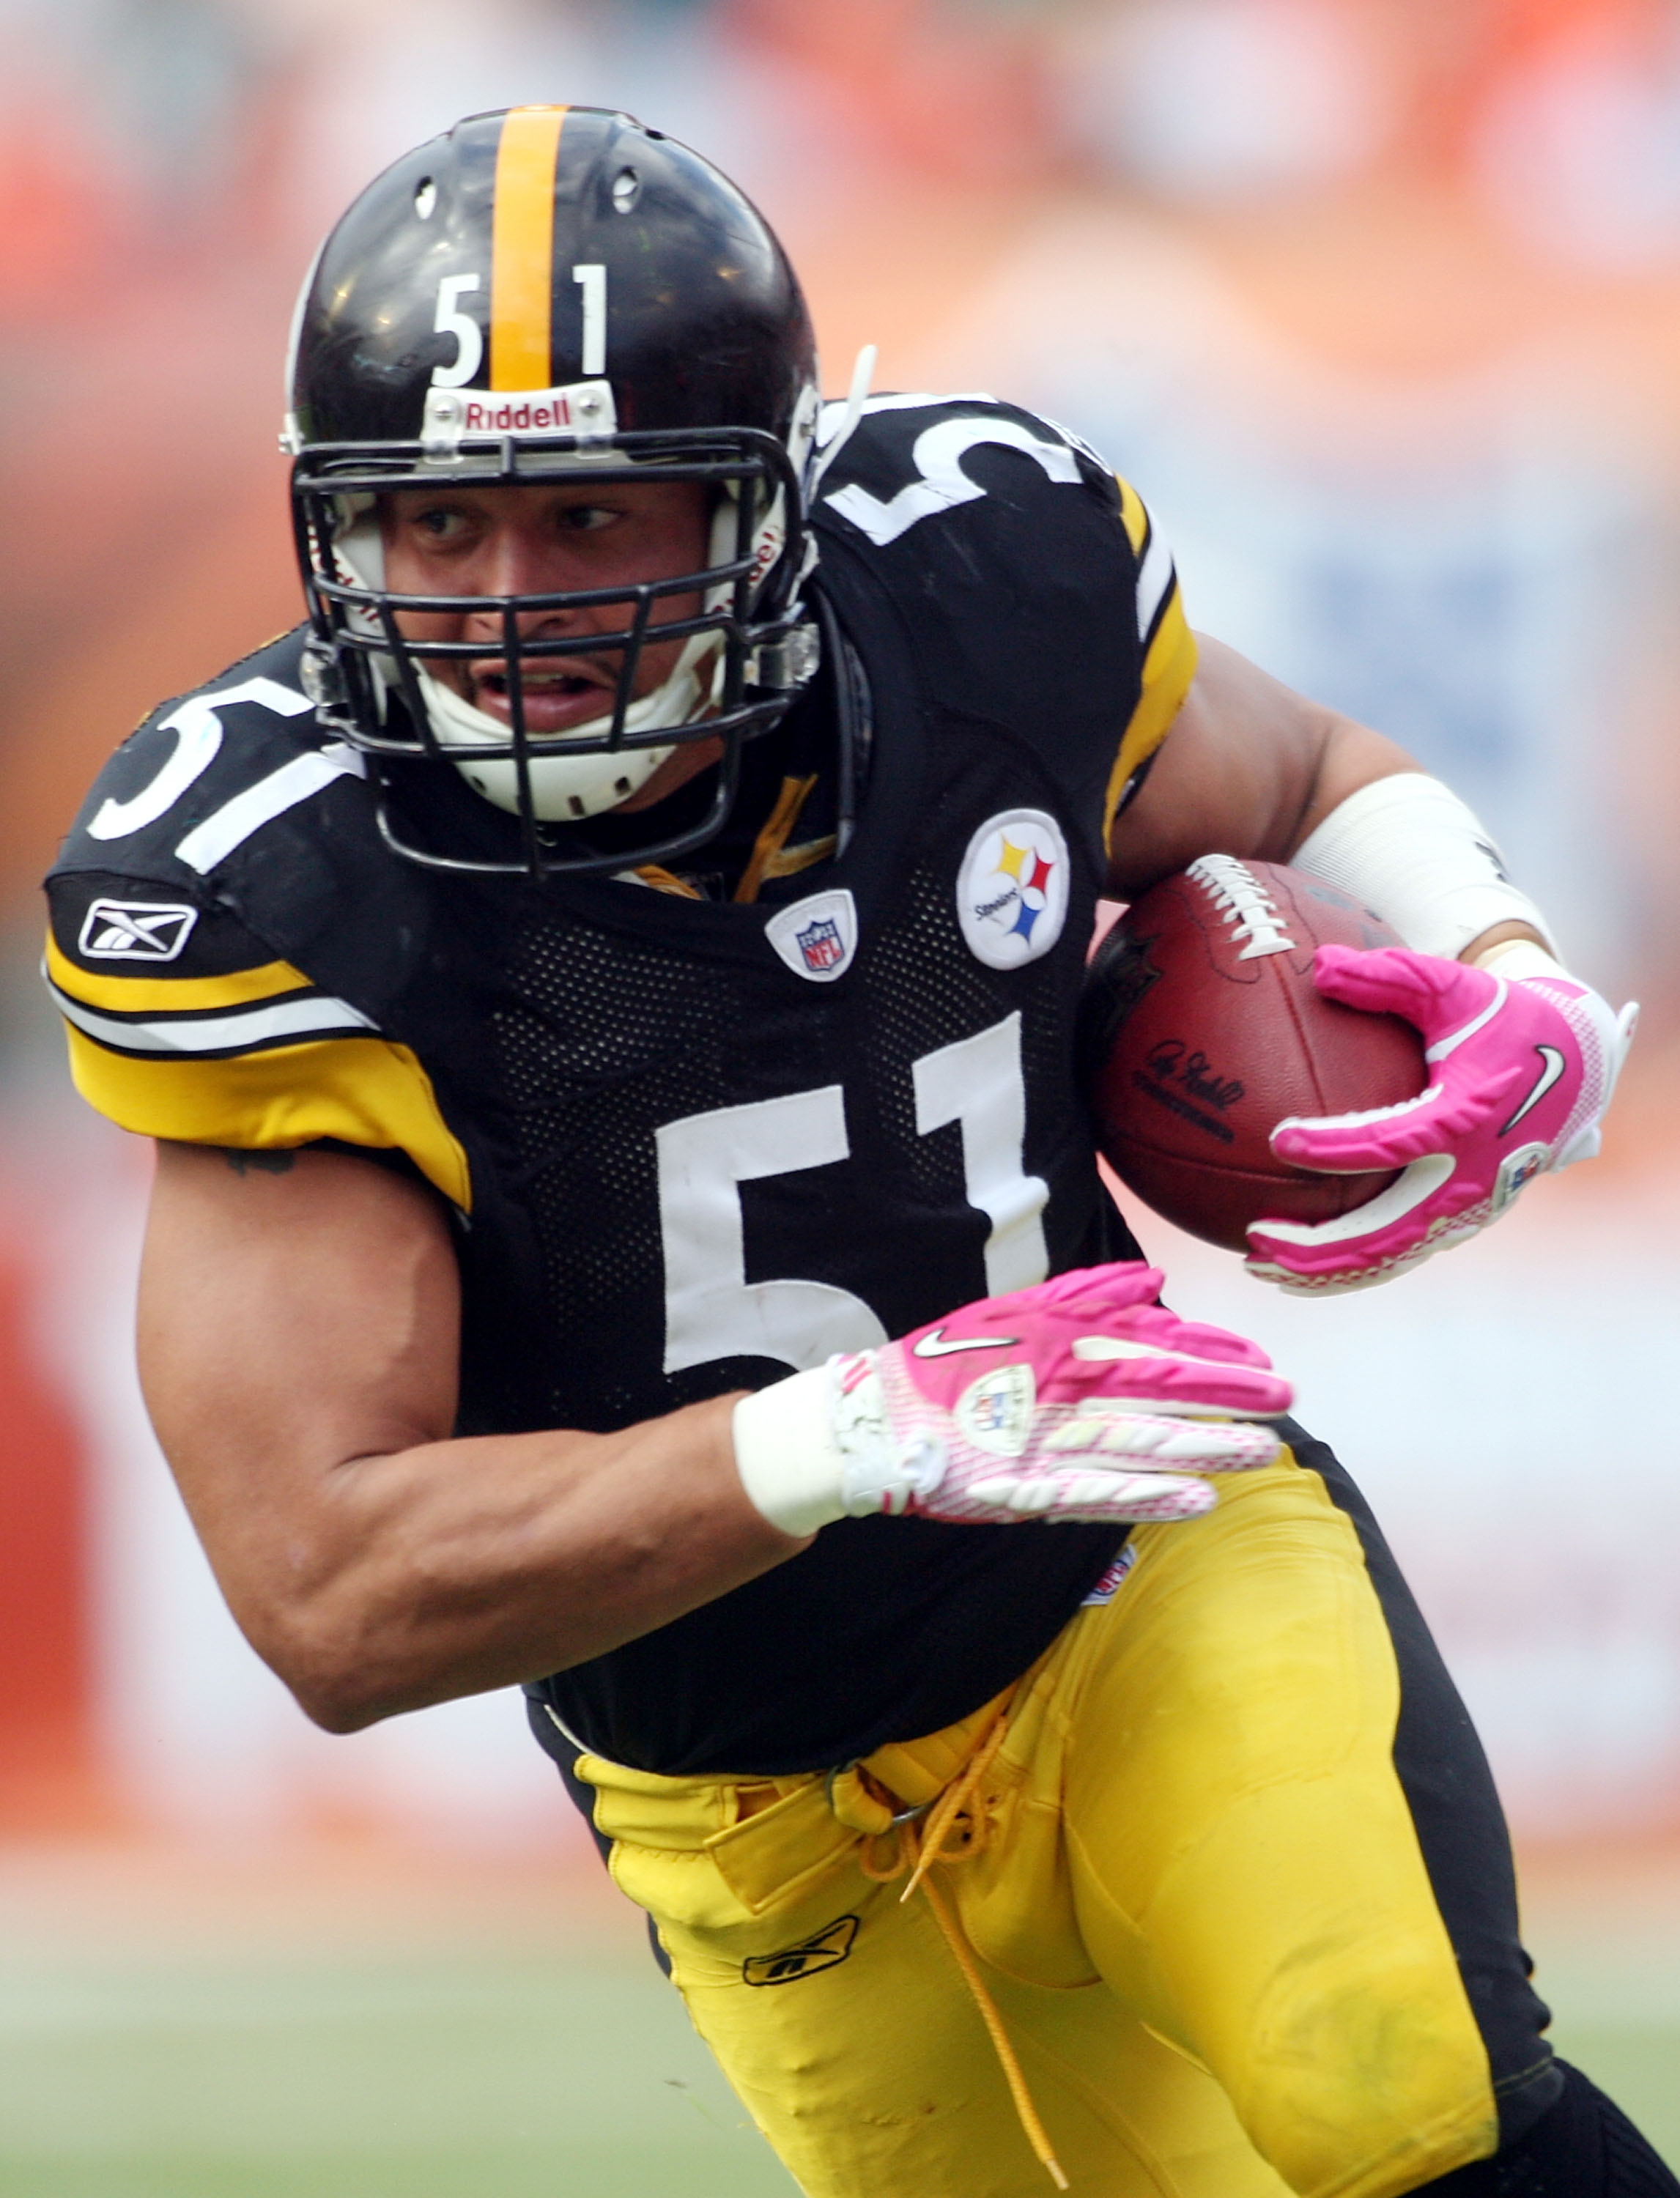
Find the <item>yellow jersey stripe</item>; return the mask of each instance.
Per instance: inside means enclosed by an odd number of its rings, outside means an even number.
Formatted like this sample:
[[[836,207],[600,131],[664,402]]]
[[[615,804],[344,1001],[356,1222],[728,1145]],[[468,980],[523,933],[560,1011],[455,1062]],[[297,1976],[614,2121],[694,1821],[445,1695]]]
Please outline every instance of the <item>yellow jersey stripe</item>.
[[[1117,484],[1120,495],[1122,520],[1134,555],[1141,557],[1149,523],[1146,509],[1140,497],[1130,483],[1117,476]]]
[[[426,1069],[409,1048],[377,1038],[333,1038],[212,1061],[178,1056],[138,1058],[112,1052],[73,1026],[67,1026],[72,1075],[78,1090],[92,1106],[131,1131],[174,1141],[253,1149],[291,1148],[325,1137],[369,1148],[404,1150],[443,1195],[464,1211],[471,1205],[470,1172],[465,1151],[445,1124]]]
[[[72,997],[92,1009],[142,1013],[213,1010],[264,1000],[310,986],[310,979],[283,960],[222,975],[197,978],[177,978],[93,974],[68,960],[49,933],[46,947],[46,967],[50,981]]]
[[[1175,581],[1159,622],[1145,661],[1139,699],[1122,740],[1108,782],[1103,813],[1103,842],[1107,847],[1120,798],[1136,772],[1161,745],[1188,693],[1195,674],[1198,659],[1196,643],[1184,613],[1180,591]]]
[[[551,384],[554,191],[559,145],[567,106],[516,108],[505,117],[499,141],[495,182],[491,308],[491,387],[497,391],[541,390]]]

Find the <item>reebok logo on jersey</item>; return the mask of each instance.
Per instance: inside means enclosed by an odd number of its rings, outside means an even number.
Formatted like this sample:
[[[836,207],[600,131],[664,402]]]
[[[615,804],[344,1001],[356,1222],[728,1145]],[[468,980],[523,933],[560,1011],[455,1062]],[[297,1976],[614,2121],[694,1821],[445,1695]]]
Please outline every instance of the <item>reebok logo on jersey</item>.
[[[1541,1073],[1524,1100],[1503,1125],[1498,1134],[1503,1137],[1513,1130],[1553,1087],[1566,1071],[1567,1063],[1564,1055],[1556,1048],[1545,1044],[1537,1044],[1534,1049],[1542,1061]]]
[[[1071,871],[1066,840],[1055,819],[1044,811],[1022,809],[1002,812],[984,823],[970,840],[959,872],[956,892],[957,916],[965,942],[983,964],[1001,970],[1013,969],[1047,954],[1061,936],[1068,905]]]
[[[839,1964],[850,1956],[859,1927],[859,1920],[855,1915],[842,1916],[798,1945],[774,1954],[747,1958],[742,1964],[743,1980],[749,1986],[763,1987],[796,1981]]]
[[[178,957],[200,913],[190,905],[98,898],[93,902],[87,911],[78,941],[78,950],[84,957],[165,962]]]
[[[1016,1336],[989,1336],[962,1339],[945,1339],[941,1329],[936,1328],[920,1339],[912,1347],[914,1355],[925,1358],[935,1358],[958,1352],[987,1348],[1012,1347],[1022,1340]]]

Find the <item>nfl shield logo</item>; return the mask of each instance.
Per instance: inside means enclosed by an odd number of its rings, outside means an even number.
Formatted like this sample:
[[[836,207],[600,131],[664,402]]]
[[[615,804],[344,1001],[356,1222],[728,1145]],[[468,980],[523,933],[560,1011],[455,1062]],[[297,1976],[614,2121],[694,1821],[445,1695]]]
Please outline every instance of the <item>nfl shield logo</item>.
[[[829,984],[841,979],[852,964],[858,945],[858,918],[852,893],[846,887],[830,887],[778,910],[765,924],[765,939],[785,966],[797,976],[814,984]]]
[[[831,918],[818,918],[808,927],[796,933],[795,937],[806,968],[814,972],[824,972],[836,968],[845,958],[846,949],[837,923]]]

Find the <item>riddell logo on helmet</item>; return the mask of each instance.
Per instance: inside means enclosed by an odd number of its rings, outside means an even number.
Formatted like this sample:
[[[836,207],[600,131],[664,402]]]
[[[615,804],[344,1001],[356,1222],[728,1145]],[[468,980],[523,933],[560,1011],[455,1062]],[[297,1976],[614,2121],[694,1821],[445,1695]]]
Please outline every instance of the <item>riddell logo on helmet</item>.
[[[590,381],[549,389],[500,392],[433,386],[427,392],[422,439],[451,450],[464,438],[497,435],[573,434],[591,439],[609,438],[616,430],[616,413],[610,384],[604,381]]]
[[[462,431],[466,433],[567,432],[573,427],[576,416],[567,391],[556,391],[493,400],[462,394]]]

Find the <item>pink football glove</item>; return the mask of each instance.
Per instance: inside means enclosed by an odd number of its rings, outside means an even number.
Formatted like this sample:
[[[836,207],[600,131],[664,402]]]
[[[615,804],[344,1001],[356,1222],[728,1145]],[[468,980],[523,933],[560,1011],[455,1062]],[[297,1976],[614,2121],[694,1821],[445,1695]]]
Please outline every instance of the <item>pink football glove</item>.
[[[908,1514],[950,1521],[1007,1524],[1029,1518],[1125,1522],[1189,1518],[1212,1507],[1215,1491],[1180,1468],[1213,1472],[1261,1468],[1279,1454],[1273,1431],[1240,1422],[1287,1413],[1293,1393],[1258,1347],[1224,1330],[1178,1319],[1155,1302],[1163,1280],[1159,1270],[1129,1262],[1074,1271],[1018,1293],[979,1301],[905,1337],[778,1383],[736,1407],[736,1451],[744,1485],[759,1508],[786,1531],[802,1533],[842,1515]]]
[[[1264,1219],[1250,1225],[1248,1271],[1295,1292],[1340,1292],[1381,1282],[1495,1220],[1536,1175],[1597,1153],[1600,1125],[1632,1036],[1636,1007],[1615,1014],[1602,999],[1532,949],[1534,973],[1502,976],[1492,970],[1397,947],[1362,951],[1331,944],[1315,954],[1314,980],[1326,996],[1362,1010],[1398,1014],[1422,1033],[1433,1080],[1416,1100],[1338,1117],[1284,1119],[1271,1134],[1272,1148],[1290,1164],[1328,1172],[1404,1170],[1398,1179],[1371,1201],[1334,1220],[1316,1225]]]

